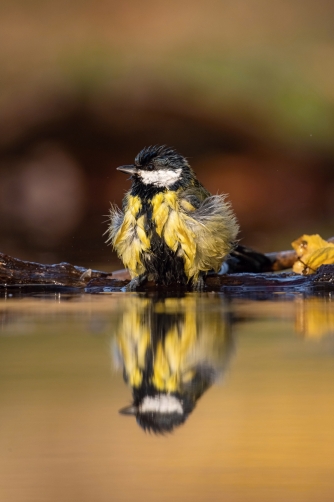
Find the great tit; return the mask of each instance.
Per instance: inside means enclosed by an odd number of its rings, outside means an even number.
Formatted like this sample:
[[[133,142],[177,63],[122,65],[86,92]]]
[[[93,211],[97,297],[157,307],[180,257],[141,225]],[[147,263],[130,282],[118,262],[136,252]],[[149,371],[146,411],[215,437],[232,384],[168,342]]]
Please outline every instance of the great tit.
[[[123,212],[113,205],[110,212],[109,240],[129,271],[132,279],[127,289],[134,290],[148,279],[164,286],[176,283],[184,285],[190,284],[194,290],[202,290],[204,286],[204,277],[207,272],[220,270],[223,262],[235,246],[235,242],[239,227],[230,205],[226,200],[226,195],[211,195],[197,179],[187,160],[173,149],[166,146],[150,146],[143,149],[137,156],[133,165],[120,166],[116,169],[131,175],[132,186],[123,199]]]
[[[120,410],[120,414],[133,416],[144,430],[162,434],[169,432],[184,423],[194,409],[198,400],[212,385],[217,379],[221,379],[228,367],[234,351],[234,338],[232,332],[232,316],[218,298],[214,300],[192,295],[188,295],[182,298],[146,298],[138,296],[131,296],[124,300],[119,318],[115,327],[116,335],[113,346],[114,360],[116,367],[123,369],[124,380],[132,388],[132,404]]]

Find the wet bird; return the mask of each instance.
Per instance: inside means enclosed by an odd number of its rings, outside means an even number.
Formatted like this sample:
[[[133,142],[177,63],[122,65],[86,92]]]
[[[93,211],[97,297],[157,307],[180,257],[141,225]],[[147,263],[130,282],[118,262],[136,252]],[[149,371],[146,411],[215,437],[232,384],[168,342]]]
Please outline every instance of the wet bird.
[[[134,164],[118,167],[118,170],[131,175],[132,186],[123,199],[123,211],[113,206],[110,211],[109,240],[129,271],[132,279],[127,289],[134,290],[148,279],[158,284],[169,285],[175,283],[185,285],[190,284],[194,290],[202,290],[204,286],[204,276],[210,271],[219,271],[225,259],[234,248],[238,229],[238,225],[230,205],[226,200],[226,195],[211,195],[197,179],[187,160],[173,149],[166,146],[150,146],[143,149],[135,159]]]
[[[133,296],[124,299],[114,326],[115,337],[112,344],[115,368],[123,369],[123,378],[132,390],[132,403],[119,411],[121,414],[135,417],[137,422],[145,431],[163,434],[170,432],[184,423],[196,407],[197,402],[215,382],[223,377],[230,364],[235,348],[234,338],[232,329],[233,319],[231,313],[223,308],[212,308],[212,300],[196,295],[188,295],[182,298],[174,298]]]

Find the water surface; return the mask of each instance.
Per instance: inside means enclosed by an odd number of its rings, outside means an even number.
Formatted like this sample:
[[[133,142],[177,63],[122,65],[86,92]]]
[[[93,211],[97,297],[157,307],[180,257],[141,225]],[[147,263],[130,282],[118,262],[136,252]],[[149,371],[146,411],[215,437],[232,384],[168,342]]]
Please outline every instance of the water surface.
[[[60,501],[64,502],[151,501],[283,501],[332,501],[334,497],[334,310],[331,295],[305,299],[299,295],[288,297],[279,295],[270,301],[229,300],[217,294],[189,294],[181,298],[161,298],[119,293],[106,295],[56,295],[0,299],[0,500],[8,502]],[[184,400],[192,404],[183,424],[164,434],[144,431],[133,416],[120,415],[119,410],[132,404],[134,387],[144,385],[145,377],[161,392],[177,393],[180,389]]]

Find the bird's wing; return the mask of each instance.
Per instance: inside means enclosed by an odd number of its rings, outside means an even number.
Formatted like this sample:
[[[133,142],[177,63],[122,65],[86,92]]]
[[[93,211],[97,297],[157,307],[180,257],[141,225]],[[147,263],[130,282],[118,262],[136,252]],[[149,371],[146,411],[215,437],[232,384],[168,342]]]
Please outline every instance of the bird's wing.
[[[196,180],[194,184],[186,189],[179,192],[179,199],[181,207],[186,211],[190,212],[199,209],[204,200],[211,196],[210,191],[209,193],[201,183]]]
[[[113,246],[114,244],[114,240],[116,235],[120,229],[123,223],[124,219],[124,213],[115,205],[111,205],[110,210],[109,216],[110,224],[107,231],[108,235],[107,243],[108,242],[110,242]]]
[[[199,271],[218,270],[224,259],[233,249],[238,231],[238,224],[229,203],[225,199],[225,195],[206,196],[208,192],[200,187],[192,187],[179,195],[179,203],[181,210],[180,216],[188,236],[191,236],[196,249],[194,253],[189,254],[186,249],[184,249],[187,266],[187,272],[188,276],[197,276]]]
[[[122,260],[124,265],[130,272],[132,278],[140,275],[145,272],[145,267],[142,258],[142,253],[150,248],[150,242],[145,231],[145,220],[144,216],[136,218],[139,212],[141,206],[141,202],[138,196],[132,196],[127,193],[125,203],[123,204],[124,212],[120,210],[115,206],[112,206],[110,212],[110,225],[108,230],[109,236],[108,241],[112,244],[118,255]]]

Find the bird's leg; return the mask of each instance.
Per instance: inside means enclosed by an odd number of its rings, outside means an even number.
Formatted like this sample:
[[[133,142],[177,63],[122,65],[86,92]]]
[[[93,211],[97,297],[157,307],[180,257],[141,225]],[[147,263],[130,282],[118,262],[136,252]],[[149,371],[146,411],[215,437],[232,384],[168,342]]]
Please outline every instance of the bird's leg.
[[[142,274],[134,278],[125,286],[125,290],[129,292],[132,291],[136,291],[136,289],[144,283],[147,279],[147,274]]]
[[[205,286],[204,275],[205,275],[204,273],[200,273],[198,277],[197,281],[193,281],[193,290],[197,292],[200,292],[204,290]]]

